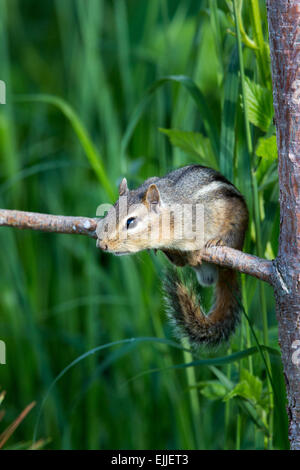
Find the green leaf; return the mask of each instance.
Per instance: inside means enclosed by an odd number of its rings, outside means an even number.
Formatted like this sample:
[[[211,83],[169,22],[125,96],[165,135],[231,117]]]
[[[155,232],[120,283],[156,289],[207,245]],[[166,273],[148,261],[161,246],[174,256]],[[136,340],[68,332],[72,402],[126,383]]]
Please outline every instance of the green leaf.
[[[256,409],[259,407],[253,405],[250,401],[245,401],[238,394],[237,399],[237,403],[240,408],[246,413],[255,424],[259,428],[263,430],[268,435],[268,430],[264,422],[261,418],[260,410]],[[218,369],[213,366],[209,368],[220,381],[229,392],[233,388],[234,384],[227,376]]]
[[[124,155],[135,128],[141,117],[148,106],[155,92],[163,85],[170,82],[181,84],[186,89],[193,99],[197,106],[207,134],[209,138],[216,158],[219,156],[219,147],[220,143],[218,137],[219,133],[214,116],[203,94],[199,88],[190,77],[182,75],[171,75],[162,78],[154,82],[146,92],[143,98],[133,113],[130,119],[121,142],[121,154]]]
[[[273,115],[273,108],[272,93],[269,89],[265,88],[245,77],[245,98],[247,103],[248,109],[248,117],[251,123],[257,127],[259,127],[262,131],[267,132],[272,121]]]
[[[271,186],[274,188],[276,186],[278,189],[278,172],[277,161],[270,164],[262,163],[268,161],[263,159],[259,166],[257,172],[257,179],[259,183],[259,191],[261,191]]]
[[[200,133],[175,129],[167,129],[159,128],[159,131],[163,133],[168,136],[170,141],[172,145],[179,148],[185,152],[197,157],[202,161],[200,162],[208,165],[218,170],[217,165],[211,146],[210,141],[207,137],[205,137]]]
[[[246,381],[241,381],[225,396],[223,400],[225,401],[229,401],[229,400],[238,396],[246,399],[250,399],[250,392],[249,387]]]
[[[237,108],[239,81],[238,68],[239,68],[237,47],[235,47],[232,52],[227,72],[225,77],[224,88],[224,101],[222,113],[221,126],[220,157],[219,161],[221,173],[232,182],[233,180],[234,152],[235,146],[235,123]]]
[[[256,150],[256,155],[265,159],[269,161],[269,162],[273,162],[277,157],[277,149],[276,136],[274,135],[270,137],[265,137],[259,138],[258,143]]]
[[[225,386],[218,381],[214,380],[210,380],[212,381],[204,381],[197,384],[200,388],[200,393],[207,398],[211,400],[214,400],[223,399],[226,394],[227,390]]]
[[[174,348],[182,350],[187,350],[179,344],[173,341],[161,338],[149,337],[141,337],[137,338],[130,338],[112,342],[107,343],[96,347],[90,350],[79,356],[66,366],[55,378],[50,385],[45,395],[44,396],[39,409],[34,431],[33,442],[34,443],[36,442],[38,430],[42,412],[46,402],[52,390],[59,380],[71,369],[83,360],[92,355],[100,351],[119,345],[134,344],[138,345],[140,343],[147,342],[151,342],[165,344]],[[114,359],[118,359],[121,355],[117,355]]]
[[[15,97],[15,102],[34,102],[48,104],[52,105],[58,108],[69,121],[74,130],[89,162],[99,181],[110,198],[113,202],[115,199],[115,191],[111,184],[105,169],[102,157],[94,145],[84,125],[74,110],[66,101],[59,97],[45,94],[38,94],[36,95],[19,95]]]
[[[241,369],[241,381],[224,397],[224,401],[227,401],[233,398],[238,396],[257,404],[260,402],[262,393],[262,384],[261,380],[257,377],[249,373],[246,369]]]

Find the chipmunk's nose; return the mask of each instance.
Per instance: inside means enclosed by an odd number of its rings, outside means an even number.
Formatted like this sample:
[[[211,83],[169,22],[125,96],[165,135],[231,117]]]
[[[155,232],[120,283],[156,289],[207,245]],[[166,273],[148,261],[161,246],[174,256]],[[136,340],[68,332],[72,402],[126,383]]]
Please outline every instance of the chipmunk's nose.
[[[103,241],[99,239],[98,238],[96,244],[97,248],[99,248],[105,251],[109,250],[108,249],[108,245]]]

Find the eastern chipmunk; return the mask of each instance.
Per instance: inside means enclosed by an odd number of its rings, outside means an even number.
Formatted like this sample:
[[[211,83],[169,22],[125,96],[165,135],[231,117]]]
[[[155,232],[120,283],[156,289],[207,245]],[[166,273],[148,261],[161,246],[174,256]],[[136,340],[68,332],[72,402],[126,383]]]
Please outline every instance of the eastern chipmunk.
[[[129,190],[125,177],[118,188],[120,197],[104,218],[99,222],[97,230],[97,247],[116,255],[132,254],[147,249],[161,250],[174,265],[181,267],[189,264],[194,269],[199,283],[205,287],[216,283],[216,301],[209,314],[205,315],[196,299],[195,292],[191,292],[175,273],[167,279],[165,286],[170,314],[184,334],[195,344],[203,343],[214,345],[228,339],[239,319],[239,287],[235,271],[201,261],[201,249],[215,245],[224,245],[241,250],[248,223],[248,211],[243,197],[235,187],[223,176],[213,169],[195,164],[174,170],[162,178],[154,177],[146,180],[141,186],[134,190]],[[203,231],[192,231],[200,220],[202,214]],[[190,230],[187,237],[184,231],[184,222]],[[164,227],[162,220],[168,221]]]

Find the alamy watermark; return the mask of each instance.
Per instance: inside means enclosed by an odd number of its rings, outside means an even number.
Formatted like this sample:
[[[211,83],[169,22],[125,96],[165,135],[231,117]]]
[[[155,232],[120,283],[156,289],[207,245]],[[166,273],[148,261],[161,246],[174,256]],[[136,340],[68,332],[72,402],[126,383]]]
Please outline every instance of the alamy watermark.
[[[4,341],[0,340],[0,365],[5,365],[6,363],[6,345]]]
[[[300,366],[300,340],[295,340],[292,344],[292,349],[294,349],[295,350],[292,355],[292,361],[294,365],[299,366]]]
[[[6,85],[4,81],[2,80],[0,80],[0,104],[6,104]]]
[[[164,205],[150,209],[143,203],[132,205],[128,204],[127,196],[121,196],[116,206],[109,204],[101,204],[97,209],[96,215],[103,218],[99,223],[96,232],[99,239],[103,238],[121,241],[133,236],[139,237],[139,239],[151,241],[151,245],[162,240],[180,241],[180,240],[196,242],[199,246],[203,245],[204,237],[204,204],[180,204]]]

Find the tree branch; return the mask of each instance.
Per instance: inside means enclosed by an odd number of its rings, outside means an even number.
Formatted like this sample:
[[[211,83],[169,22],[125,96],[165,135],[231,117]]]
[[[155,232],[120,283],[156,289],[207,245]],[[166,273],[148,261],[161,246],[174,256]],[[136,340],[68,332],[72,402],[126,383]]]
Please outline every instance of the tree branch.
[[[94,218],[78,217],[44,214],[12,210],[0,209],[0,226],[8,226],[20,229],[28,229],[46,232],[52,232],[70,234],[75,234],[86,235],[96,239],[97,237],[96,230],[99,219]]]
[[[214,246],[206,248],[205,252],[201,253],[201,257],[204,261],[211,262],[218,265],[231,268],[243,273],[251,275],[272,285],[274,281],[274,268],[273,261],[267,260],[229,247],[219,246]]]
[[[95,239],[97,238],[96,230],[99,219],[93,218],[65,216],[44,214],[12,210],[0,209],[0,227],[5,226],[14,227],[20,229],[28,229],[46,232],[50,232],[85,235]],[[205,261],[231,268],[243,273],[248,274],[273,285],[274,269],[273,262],[271,261],[259,258],[253,255],[247,254],[229,247],[216,246],[207,248],[204,252],[201,252],[201,258]]]

